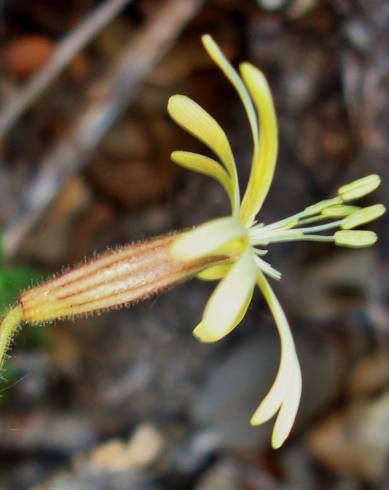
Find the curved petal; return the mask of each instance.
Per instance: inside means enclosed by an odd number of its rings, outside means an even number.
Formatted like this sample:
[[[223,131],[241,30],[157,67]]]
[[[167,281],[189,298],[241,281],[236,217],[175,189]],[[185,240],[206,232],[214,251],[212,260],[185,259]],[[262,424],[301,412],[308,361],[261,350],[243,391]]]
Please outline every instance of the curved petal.
[[[203,321],[201,321],[194,329],[192,333],[200,342],[206,343],[210,343],[214,342],[213,337],[213,336],[209,334],[208,330],[206,329]]]
[[[170,155],[173,162],[187,169],[198,172],[202,174],[213,178],[219,182],[226,192],[230,201],[232,210],[234,213],[234,193],[230,177],[222,165],[218,162],[206,156],[192,152],[182,151],[175,151]]]
[[[300,368],[297,360],[296,359],[294,371],[290,374],[290,383],[276,420],[273,430],[272,439],[272,447],[275,449],[280,448],[288,436],[290,432],[297,414],[300,402],[301,394],[302,381]]]
[[[241,322],[245,315],[250,305],[253,293],[253,288],[248,296],[245,303],[243,303],[235,319],[231,323],[227,332],[221,337],[216,337],[210,328],[202,321],[197,325],[193,331],[193,335],[201,342],[206,343],[213,343],[219,340],[225,336],[233,330]]]
[[[239,75],[224,55],[218,46],[210,35],[206,34],[201,37],[204,47],[211,58],[218,66],[222,70],[224,74],[234,87],[238,94],[244,106],[249,122],[253,140],[254,146],[258,146],[258,122],[254,107],[249,94]]]
[[[170,249],[171,255],[178,260],[187,261],[196,259],[205,256],[215,254],[219,248],[231,241],[238,238],[242,238],[246,239],[247,235],[247,230],[241,223],[231,216],[213,220],[201,225],[190,231],[182,235],[178,239],[174,241]]]
[[[242,202],[240,215],[242,222],[249,226],[253,223],[255,216],[260,209],[267,194],[271,184],[275,168],[278,148],[278,140],[276,116],[270,88],[262,72],[249,63],[243,63],[240,68],[242,76],[256,107],[260,124],[259,143],[258,149],[254,152],[249,180]]]
[[[220,264],[212,266],[211,266],[200,272],[196,277],[202,280],[207,281],[219,280],[225,277],[231,268],[231,263],[225,263],[227,264],[222,263],[224,264]]]
[[[272,438],[272,446],[276,448],[281,446],[289,434],[295,419],[300,400],[302,383],[301,378],[301,373],[293,339],[288,322],[280,304],[266,278],[262,272],[258,272],[257,282],[266,300],[275,320],[280,337],[281,347],[281,358],[278,372],[275,380],[270,390],[257,409],[252,417],[251,422],[254,425],[258,425],[267,421],[279,410],[277,418],[274,426]]]
[[[234,193],[234,200],[235,204],[234,209],[239,209],[239,188],[235,163],[231,148],[225,133],[215,119],[209,114],[198,104],[188,97],[181,95],[176,95],[169,98],[167,109],[170,115],[174,121],[210,148],[219,158],[225,166],[231,177]]]
[[[194,335],[204,342],[214,342],[219,340],[229,333],[239,324],[247,310],[252,296],[257,274],[257,268],[254,261],[251,247],[247,247],[237,262],[231,268],[229,272],[216,288],[210,298],[205,308],[202,321],[194,331]]]

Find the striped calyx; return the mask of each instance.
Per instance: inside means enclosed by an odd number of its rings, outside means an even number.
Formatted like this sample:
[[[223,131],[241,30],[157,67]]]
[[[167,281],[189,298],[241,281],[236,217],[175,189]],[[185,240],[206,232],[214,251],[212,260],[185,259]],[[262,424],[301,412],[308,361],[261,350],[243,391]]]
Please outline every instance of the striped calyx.
[[[147,297],[160,291],[167,287],[184,280],[196,274],[203,269],[205,265],[218,263],[220,257],[208,257],[190,261],[185,263],[174,259],[169,252],[169,248],[177,235],[170,234],[147,241],[131,245],[111,251],[60,276],[22,293],[19,297],[19,302],[22,308],[24,321],[31,324],[96,312],[105,310],[116,309]]]

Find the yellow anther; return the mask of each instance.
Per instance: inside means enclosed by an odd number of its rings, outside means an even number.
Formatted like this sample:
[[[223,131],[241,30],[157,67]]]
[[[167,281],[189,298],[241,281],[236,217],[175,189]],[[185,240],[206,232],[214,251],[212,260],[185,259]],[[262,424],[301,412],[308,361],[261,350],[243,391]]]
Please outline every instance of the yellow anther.
[[[335,241],[335,245],[343,247],[356,248],[362,248],[370,246],[374,244],[377,240],[377,236],[373,231],[359,230],[356,231],[352,230],[339,230],[334,235]]]
[[[350,183],[340,187],[338,190],[338,194],[343,201],[348,201],[358,199],[370,193],[376,189],[380,184],[381,180],[379,176],[375,174],[370,175],[365,177],[354,181]]]

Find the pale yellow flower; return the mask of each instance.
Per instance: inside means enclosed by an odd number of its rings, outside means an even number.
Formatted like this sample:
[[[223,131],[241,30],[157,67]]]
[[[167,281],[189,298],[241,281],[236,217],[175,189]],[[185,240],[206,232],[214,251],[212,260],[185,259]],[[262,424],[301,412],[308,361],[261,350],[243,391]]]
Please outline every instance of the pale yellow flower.
[[[374,190],[380,183],[379,176],[371,175],[340,188],[337,197],[315,204],[290,217],[269,225],[258,223],[256,219],[269,190],[275,169],[278,145],[276,116],[269,86],[262,72],[248,62],[240,64],[240,75],[231,65],[210,36],[205,34],[202,38],[205,49],[237,91],[248,117],[253,143],[251,171],[244,195],[240,200],[238,177],[234,157],[227,136],[216,120],[195,102],[186,96],[176,95],[170,98],[167,111],[177,123],[206,145],[214,153],[214,158],[191,152],[177,151],[172,154],[172,159],[176,164],[214,178],[224,189],[231,204],[231,216],[219,218],[199,226],[176,239],[170,249],[173,257],[184,262],[206,257],[226,255],[225,263],[207,268],[197,276],[203,280],[221,279],[206,305],[202,319],[194,330],[194,334],[201,342],[216,342],[229,333],[240,323],[248,308],[256,284],[263,294],[276,322],[281,346],[281,357],[278,372],[271,388],[250,419],[253,425],[261,424],[276,416],[272,437],[272,445],[275,449],[281,446],[291,431],[299,405],[302,385],[301,372],[293,339],[287,319],[267,278],[280,279],[282,274],[263,259],[268,245],[275,242],[302,240],[331,241],[340,246],[361,247],[370,245],[376,241],[376,234],[368,231],[354,231],[350,229],[379,217],[385,210],[382,204],[363,209],[343,203],[363,196]],[[343,229],[332,235],[323,235],[319,232],[339,227]],[[311,224],[326,219],[326,224],[316,225]]]
[[[238,176],[232,151],[225,133],[216,121],[196,103],[184,96],[174,96],[169,100],[168,111],[174,119],[211,149],[217,159],[190,152],[173,152],[172,159],[178,164],[216,179],[226,191],[231,205],[231,215],[206,223],[189,232],[179,232],[124,246],[107,252],[20,293],[14,306],[7,311],[0,322],[0,371],[11,342],[21,324],[34,325],[65,318],[73,318],[129,305],[196,275],[204,280],[221,279],[205,308],[202,320],[193,332],[202,342],[213,342],[222,338],[238,325],[246,312],[256,284],[260,288],[276,321],[281,343],[281,358],[278,373],[270,390],[255,412],[251,421],[254,425],[262,423],[277,414],[272,440],[273,447],[279,447],[290,433],[298,408],[301,391],[301,373],[293,340],[286,317],[266,277],[280,279],[281,274],[262,258],[269,243],[296,240],[331,241],[340,246],[354,247],[369,246],[377,240],[373,232],[353,229],[380,216],[385,210],[380,203],[364,209],[344,203],[357,199],[374,190],[380,183],[379,176],[371,175],[341,187],[337,197],[315,204],[292,216],[268,226],[254,221],[269,190],[273,176],[277,153],[277,124],[271,94],[266,80],[261,72],[249,63],[243,63],[240,68],[242,79],[225,58],[210,36],[203,36],[203,42],[209,54],[233,85],[240,96],[248,117],[253,141],[253,154],[250,178],[241,202],[239,193]],[[339,226],[341,230],[330,236],[319,233]],[[323,219],[327,223],[319,225],[311,225]]]

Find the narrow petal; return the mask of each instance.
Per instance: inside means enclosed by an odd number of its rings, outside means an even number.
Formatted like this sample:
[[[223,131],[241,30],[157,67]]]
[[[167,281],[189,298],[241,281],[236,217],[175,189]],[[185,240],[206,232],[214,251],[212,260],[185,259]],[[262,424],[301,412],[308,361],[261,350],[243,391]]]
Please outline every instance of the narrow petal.
[[[260,209],[269,190],[272,180],[275,168],[278,148],[278,140],[276,116],[270,89],[263,73],[249,63],[243,63],[240,68],[242,76],[256,107],[260,124],[259,145],[258,150],[254,152],[250,176],[246,190],[242,202],[241,211],[240,215],[243,222],[248,225],[252,224],[256,215]]]
[[[201,342],[206,343],[210,343],[214,342],[213,339],[212,335],[209,334],[208,330],[207,330],[203,321],[202,321],[194,328],[193,333],[193,335]]]
[[[198,172],[202,174],[213,178],[218,181],[220,185],[224,188],[230,200],[232,210],[234,213],[234,193],[230,177],[222,165],[218,162],[206,156],[192,152],[182,151],[176,151],[172,153],[171,158],[173,162],[187,169]]]
[[[188,97],[181,95],[173,95],[169,100],[167,110],[174,121],[210,148],[219,158],[226,167],[229,173],[233,173],[234,160],[231,148],[226,135],[224,131],[213,117],[194,101]]]
[[[226,58],[211,36],[209,34],[202,36],[202,42],[209,55],[218,66],[222,70],[224,74],[234,87],[238,94],[244,106],[250,125],[253,140],[255,147],[258,143],[258,122],[254,107],[249,94],[245,86],[237,72]]]
[[[301,373],[297,359],[296,358],[295,369],[291,372],[290,383],[288,387],[288,391],[285,397],[275,423],[272,436],[272,448],[277,449],[283,445],[290,432],[297,414],[298,409],[300,402],[302,382]]]
[[[174,241],[170,250],[172,256],[178,260],[187,261],[196,259],[208,255],[214,255],[220,247],[235,239],[246,239],[247,231],[245,227],[238,221],[231,216],[210,221],[193,229]]]
[[[225,133],[215,119],[198,104],[186,96],[180,95],[176,95],[169,98],[167,110],[174,121],[210,148],[219,158],[226,168],[231,177],[234,191],[234,197],[235,204],[234,209],[238,209],[240,200],[239,193],[239,188],[235,163],[231,148]]]
[[[231,268],[229,272],[216,288],[206,306],[200,328],[194,330],[194,334],[202,340],[207,342],[219,340],[232,331],[240,322],[246,312],[252,296],[256,280],[257,268],[255,264],[251,247],[247,247],[237,262]]]
[[[271,419],[279,410],[283,402],[286,390],[288,389],[290,378],[290,371],[293,366],[293,360],[290,355],[288,356],[281,341],[281,358],[279,368],[275,379],[269,391],[265,397],[261,402],[252,417],[250,423],[253,425],[259,425],[264,423]]]
[[[300,400],[301,392],[301,373],[292,335],[285,315],[270,285],[262,272],[259,271],[257,281],[258,285],[262,292],[274,317],[280,338],[281,346],[281,358],[278,372],[275,380],[270,390],[255,412],[251,420],[252,425],[257,425],[265,422],[271,418],[280,408],[273,431],[272,440],[273,447],[280,447],[289,434],[294,422]]]
[[[222,263],[224,264],[215,265],[207,268],[199,273],[197,276],[199,279],[207,281],[219,280],[223,278],[224,278],[231,268],[231,263],[225,263],[227,264]]]
[[[217,341],[223,337],[215,337],[214,333],[211,328],[206,325],[204,321],[201,321],[195,328],[193,331],[193,335],[201,342],[206,343],[213,343]],[[243,303],[239,312],[235,319],[231,324],[229,330],[222,336],[225,336],[229,333],[241,322],[245,315],[250,305],[253,293],[253,288],[250,295],[248,295],[245,303]]]

